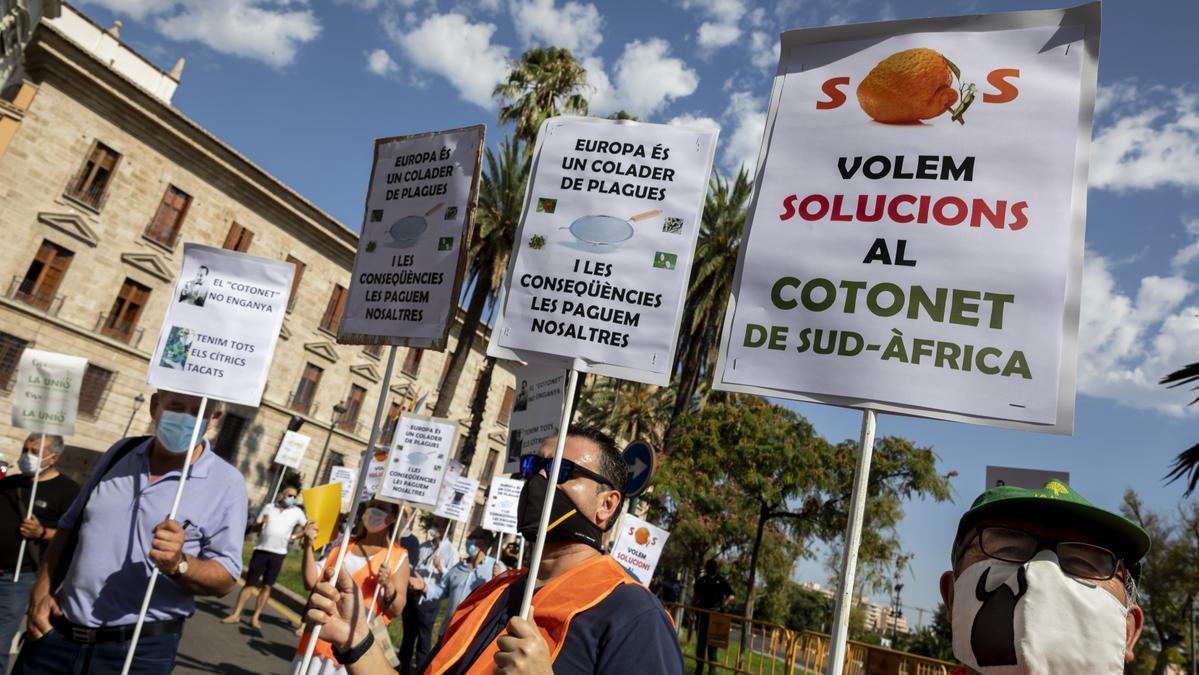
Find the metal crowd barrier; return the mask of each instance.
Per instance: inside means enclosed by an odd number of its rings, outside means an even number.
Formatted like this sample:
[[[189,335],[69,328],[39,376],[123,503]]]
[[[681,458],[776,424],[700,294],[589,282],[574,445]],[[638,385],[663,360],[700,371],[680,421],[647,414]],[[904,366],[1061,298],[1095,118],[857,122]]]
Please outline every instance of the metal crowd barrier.
[[[683,650],[687,673],[698,673],[697,664],[702,661],[705,671],[738,675],[798,675],[821,674],[826,671],[830,646],[830,635],[811,631],[793,631],[777,624],[747,620],[741,616],[666,602],[666,609],[674,616]],[[957,668],[957,664],[850,640],[844,671],[846,675],[949,675]],[[701,654],[696,643],[705,623],[709,648],[716,647],[714,653],[707,649]]]

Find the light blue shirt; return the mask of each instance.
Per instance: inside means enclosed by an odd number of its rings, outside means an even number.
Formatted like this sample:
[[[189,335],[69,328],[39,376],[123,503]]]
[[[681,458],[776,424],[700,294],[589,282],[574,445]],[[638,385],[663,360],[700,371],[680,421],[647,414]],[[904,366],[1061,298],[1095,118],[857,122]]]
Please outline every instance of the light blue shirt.
[[[421,544],[419,548],[419,560],[415,570],[425,582],[426,587],[418,607],[428,626],[432,627],[438,613],[440,601],[443,596],[443,588],[442,583],[445,573],[453,567],[459,560],[458,552],[448,538],[442,538],[440,542],[432,539]],[[440,560],[442,571],[438,571],[434,562],[435,558]]]
[[[467,561],[461,561],[446,572],[442,580],[445,595],[448,602],[444,619],[441,626],[441,633],[445,630],[458,605],[475,590],[493,578],[493,568],[497,563],[496,559],[490,556],[486,556],[476,567],[471,567]],[[498,563],[501,573],[507,569],[503,563]]]
[[[59,528],[79,530],[78,546],[57,598],[67,620],[89,627],[135,624],[154,565],[148,554],[152,544],[154,527],[167,518],[176,492],[180,473],[175,469],[149,484],[149,455],[152,439],[136,447],[98,479],[117,443],[105,453],[71,507],[59,521]],[[213,452],[206,440],[200,459],[191,465],[176,519],[185,528],[184,554],[220,563],[235,580],[241,574],[241,555],[248,508],[244,476]],[[195,612],[194,596],[164,574],[159,576],[149,607],[146,621],[159,621],[186,618]],[[92,493],[85,512],[80,516],[82,501],[87,493]]]

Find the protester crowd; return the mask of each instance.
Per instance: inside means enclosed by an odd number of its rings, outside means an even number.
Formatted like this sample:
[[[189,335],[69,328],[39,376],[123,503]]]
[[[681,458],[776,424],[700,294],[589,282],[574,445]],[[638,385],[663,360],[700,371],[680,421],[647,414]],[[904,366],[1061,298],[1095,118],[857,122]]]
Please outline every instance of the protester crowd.
[[[605,553],[606,534],[623,507],[627,468],[611,437],[590,427],[569,428],[560,472],[548,477],[552,442],[520,461],[525,484],[518,513],[520,535],[533,540],[547,491],[557,490],[532,602],[532,620],[520,617],[520,603],[529,580],[513,546],[500,551],[492,533],[478,528],[468,534],[462,556],[447,537],[447,522],[435,520],[421,541],[412,534],[413,512],[384,501],[365,502],[349,537],[314,551],[318,528],[298,505],[296,488],[286,487],[250,523],[257,538],[233,612],[223,622],[237,623],[257,590],[249,625],[256,627],[293,542],[300,542],[303,584],[312,592],[290,672],[299,673],[311,626],[323,627],[307,675],[343,673],[683,673],[684,663],[674,622],[654,595]],[[150,600],[130,672],[167,674],[173,670],[182,632],[198,597],[228,595],[242,575],[242,551],[247,520],[245,478],[210,449],[202,433],[222,412],[213,405],[201,421],[198,398],[160,390],[151,400],[154,435],[121,438],[103,455],[82,488],[56,470],[63,439],[31,435],[22,448],[18,472],[0,480],[0,640],[7,646],[28,619],[14,673],[119,673],[152,569],[165,575]],[[1131,656],[1145,619],[1135,594],[1150,536],[1136,523],[1094,506],[1066,484],[1053,480],[1040,489],[999,486],[980,495],[945,541],[952,555],[940,585],[952,625],[954,653],[967,673],[1116,673]],[[703,610],[727,611],[736,593],[712,560],[695,586],[694,603]],[[177,519],[165,519],[195,426],[201,431],[189,473],[196,487],[185,492]],[[707,644],[708,615],[702,615],[696,652],[697,674],[717,655]],[[386,625],[398,619],[404,627],[398,649],[387,636]],[[346,561],[334,579],[333,562],[344,545]],[[38,489],[31,517],[25,518],[35,475]],[[407,526],[398,541],[390,536],[398,524]]]

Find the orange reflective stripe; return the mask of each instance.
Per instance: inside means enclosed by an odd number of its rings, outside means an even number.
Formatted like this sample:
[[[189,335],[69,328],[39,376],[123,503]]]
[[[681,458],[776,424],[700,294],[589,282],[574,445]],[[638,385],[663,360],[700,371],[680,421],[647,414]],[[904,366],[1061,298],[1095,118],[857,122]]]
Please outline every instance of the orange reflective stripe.
[[[556,658],[565,640],[570,623],[574,617],[599,603],[618,587],[637,582],[609,556],[599,555],[545,584],[535,597],[533,618],[549,648],[552,662]],[[512,570],[498,577],[471,594],[455,612],[443,638],[441,647],[424,675],[441,675],[460,660],[474,640],[480,628],[503,593],[524,575],[524,570]],[[498,649],[497,639],[507,632],[502,630],[467,671],[468,675],[488,675],[494,670],[494,656]]]

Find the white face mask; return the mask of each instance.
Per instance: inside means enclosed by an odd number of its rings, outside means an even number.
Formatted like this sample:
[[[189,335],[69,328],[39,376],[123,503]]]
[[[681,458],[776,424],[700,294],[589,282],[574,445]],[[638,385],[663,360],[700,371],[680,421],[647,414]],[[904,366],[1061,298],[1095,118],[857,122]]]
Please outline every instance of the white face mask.
[[[22,474],[32,475],[38,473],[39,463],[37,453],[22,452],[18,460],[18,466]]]
[[[375,507],[369,507],[365,513],[364,524],[368,532],[375,533],[384,530],[388,525],[388,518],[390,514],[386,511]]]
[[[1053,551],[1039,552],[1029,563],[1019,564],[989,559],[971,565],[955,580],[952,618],[953,654],[964,664],[984,675],[1060,675],[1066,673],[1086,673],[1090,675],[1118,675],[1123,673],[1128,609],[1095,581],[1070,577],[1062,571]]]

